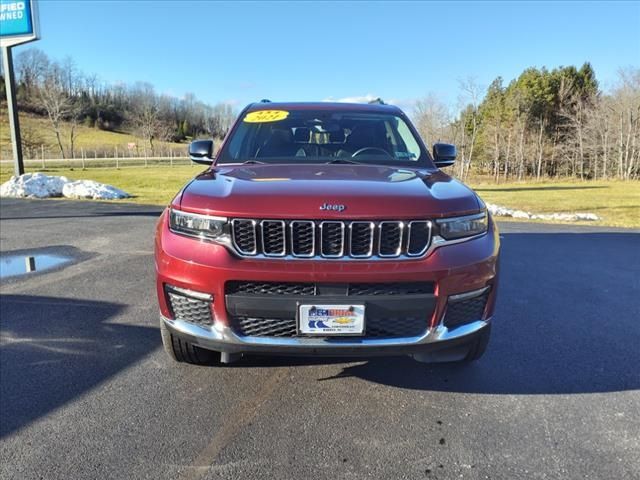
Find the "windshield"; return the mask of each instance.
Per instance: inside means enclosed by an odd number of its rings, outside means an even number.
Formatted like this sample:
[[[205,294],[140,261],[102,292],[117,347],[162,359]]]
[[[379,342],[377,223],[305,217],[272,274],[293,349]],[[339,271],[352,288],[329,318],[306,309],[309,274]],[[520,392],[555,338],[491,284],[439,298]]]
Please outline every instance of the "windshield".
[[[417,166],[422,157],[420,146],[406,122],[399,116],[391,114],[313,110],[260,110],[246,113],[232,133],[219,155],[217,164],[246,162],[265,163],[356,163],[391,165]]]

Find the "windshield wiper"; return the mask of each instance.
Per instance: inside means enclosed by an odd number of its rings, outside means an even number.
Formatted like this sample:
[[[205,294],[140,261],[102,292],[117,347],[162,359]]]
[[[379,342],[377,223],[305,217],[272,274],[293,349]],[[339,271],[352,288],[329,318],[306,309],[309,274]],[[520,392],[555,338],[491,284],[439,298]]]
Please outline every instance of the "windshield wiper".
[[[261,161],[255,160],[249,160],[242,162],[241,165],[252,164],[264,164],[266,163]]]
[[[344,158],[337,158],[324,163],[329,164],[354,164],[363,165],[363,163],[352,160],[351,160]]]

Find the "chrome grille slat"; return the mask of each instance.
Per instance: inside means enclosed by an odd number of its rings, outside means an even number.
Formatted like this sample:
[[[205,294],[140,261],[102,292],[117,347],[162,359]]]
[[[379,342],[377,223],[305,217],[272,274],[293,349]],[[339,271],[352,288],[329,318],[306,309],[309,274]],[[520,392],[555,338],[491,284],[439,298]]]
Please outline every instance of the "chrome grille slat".
[[[260,222],[261,234],[262,248],[264,255],[269,256],[280,257],[286,255],[286,225],[284,221],[280,220],[263,220]]]
[[[430,248],[432,237],[432,223],[428,220],[403,221],[325,220],[239,219],[231,219],[232,247],[241,256],[265,258],[312,259],[316,258],[337,259],[414,259],[424,256]]]
[[[290,223],[291,254],[296,257],[307,258],[313,257],[315,254],[315,248],[316,226],[314,221],[295,220]]]
[[[384,221],[379,223],[379,241],[378,254],[382,257],[397,257],[401,255],[405,223],[403,222]]]
[[[345,250],[345,224],[341,221],[324,221],[320,223],[320,247],[321,255],[326,258],[338,258],[344,256]]]
[[[373,254],[373,250],[375,226],[373,222],[354,221],[349,224],[349,255],[354,258],[365,258],[369,257]]]
[[[430,221],[411,221],[408,226],[408,238],[406,250],[406,254],[411,257],[417,257],[423,255],[429,246],[431,239],[431,233],[432,225]]]
[[[257,255],[257,233],[256,231],[257,221],[249,219],[233,219],[231,223],[232,233],[232,239],[234,248],[242,255]]]

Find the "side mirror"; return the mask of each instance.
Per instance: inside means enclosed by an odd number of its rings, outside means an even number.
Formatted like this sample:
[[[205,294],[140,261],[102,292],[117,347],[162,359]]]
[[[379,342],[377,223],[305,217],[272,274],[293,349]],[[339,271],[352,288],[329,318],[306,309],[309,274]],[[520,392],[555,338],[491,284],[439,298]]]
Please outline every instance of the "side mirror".
[[[455,160],[457,154],[455,145],[443,143],[435,143],[433,146],[433,154],[435,165],[440,168],[450,166],[454,164]]]
[[[198,140],[190,143],[188,151],[191,161],[201,164],[210,165],[213,163],[213,149],[214,145],[212,140]]]

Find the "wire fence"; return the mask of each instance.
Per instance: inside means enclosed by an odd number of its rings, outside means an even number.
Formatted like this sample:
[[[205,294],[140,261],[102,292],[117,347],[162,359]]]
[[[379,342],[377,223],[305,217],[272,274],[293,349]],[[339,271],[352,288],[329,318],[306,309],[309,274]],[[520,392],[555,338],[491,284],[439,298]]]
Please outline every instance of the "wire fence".
[[[172,156],[146,157],[132,157],[126,156],[109,158],[105,157],[89,158],[85,157],[66,159],[55,158],[25,159],[23,161],[25,167],[46,169],[57,168],[79,168],[83,169],[100,168],[115,168],[161,166],[177,166],[194,165],[187,156]],[[8,159],[4,158],[0,160],[0,166],[7,168],[13,165],[13,159]]]

